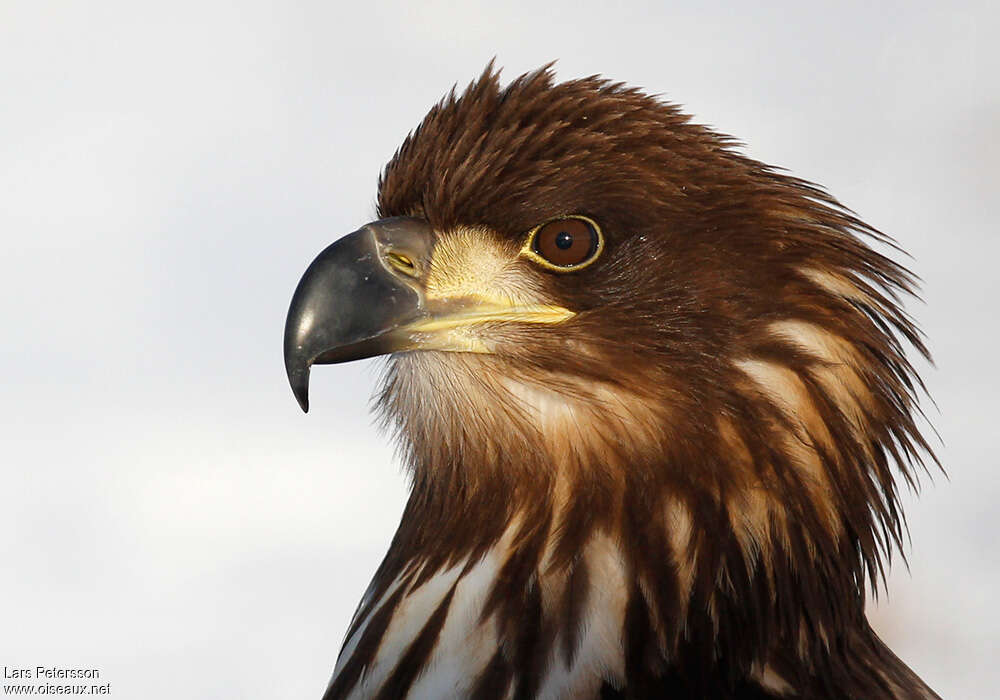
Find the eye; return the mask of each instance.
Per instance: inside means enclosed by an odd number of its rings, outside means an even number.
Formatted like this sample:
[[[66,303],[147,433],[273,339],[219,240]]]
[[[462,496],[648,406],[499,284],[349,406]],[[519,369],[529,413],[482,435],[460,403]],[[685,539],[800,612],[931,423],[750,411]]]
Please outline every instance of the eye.
[[[593,262],[603,250],[603,238],[597,224],[591,220],[580,216],[573,216],[550,221],[532,230],[522,252],[547,268],[562,272],[579,270]]]

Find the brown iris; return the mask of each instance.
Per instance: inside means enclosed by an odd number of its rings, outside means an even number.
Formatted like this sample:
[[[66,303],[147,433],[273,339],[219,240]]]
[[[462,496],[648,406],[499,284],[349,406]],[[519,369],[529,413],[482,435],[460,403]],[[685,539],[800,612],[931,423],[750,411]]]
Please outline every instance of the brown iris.
[[[531,249],[544,261],[557,268],[576,269],[591,261],[600,252],[601,242],[600,235],[595,225],[588,220],[581,218],[573,217],[555,220],[543,225],[536,230],[532,240]]]

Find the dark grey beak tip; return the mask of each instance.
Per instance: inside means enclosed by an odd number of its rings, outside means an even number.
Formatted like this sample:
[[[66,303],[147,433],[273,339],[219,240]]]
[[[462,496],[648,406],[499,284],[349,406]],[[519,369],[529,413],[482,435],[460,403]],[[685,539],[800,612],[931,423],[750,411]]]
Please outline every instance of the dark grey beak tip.
[[[297,333],[295,321],[291,317],[285,331],[284,354],[284,360],[287,377],[294,396],[304,412],[308,413],[309,403],[309,386],[311,365],[313,364],[311,353],[303,349],[297,342]]]
[[[310,369],[307,367],[303,369],[290,370],[288,375],[290,384],[294,395],[299,405],[305,414],[309,412],[309,399],[308,394]]]
[[[299,326],[297,316],[291,313],[286,323],[283,354],[286,372],[289,383],[297,402],[304,412],[308,413],[309,403],[308,393],[309,391],[310,371],[313,360],[312,354],[308,350],[304,349],[299,341]]]

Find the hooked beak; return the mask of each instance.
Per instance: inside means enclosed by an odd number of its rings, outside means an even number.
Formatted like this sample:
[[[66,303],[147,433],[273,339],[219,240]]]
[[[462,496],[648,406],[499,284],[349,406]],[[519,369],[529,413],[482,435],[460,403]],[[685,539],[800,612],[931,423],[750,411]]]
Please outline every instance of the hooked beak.
[[[428,298],[426,281],[430,273],[435,241],[433,230],[424,220],[407,217],[394,217],[373,222],[331,244],[310,264],[295,290],[287,316],[284,334],[284,359],[290,386],[303,411],[308,411],[308,388],[311,365],[345,362],[395,352],[423,349],[489,353],[489,349],[473,336],[454,332],[482,322],[511,321],[531,323],[559,323],[575,314],[559,306],[521,305],[469,296]]]

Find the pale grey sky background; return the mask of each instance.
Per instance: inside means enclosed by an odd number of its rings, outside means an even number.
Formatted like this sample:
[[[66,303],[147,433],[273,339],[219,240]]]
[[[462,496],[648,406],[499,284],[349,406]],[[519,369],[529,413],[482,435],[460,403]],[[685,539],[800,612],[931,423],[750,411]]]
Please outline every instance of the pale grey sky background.
[[[315,371],[312,413],[301,414],[284,379],[281,330],[290,295],[307,262],[326,244],[372,218],[377,173],[405,135],[454,82],[464,86],[495,54],[508,79],[555,58],[561,79],[599,72],[684,104],[697,120],[743,139],[749,154],[822,184],[865,219],[898,239],[924,282],[925,305],[909,306],[927,332],[939,366],[925,375],[938,407],[925,406],[944,441],[938,452],[951,478],[924,479],[921,499],[907,498],[911,530],[910,571],[897,564],[876,622],[898,653],[946,698],[994,698],[1000,681],[1000,584],[997,371],[1000,154],[1000,7],[995,3],[529,3],[67,2],[0,0],[0,461],[0,665],[97,666],[118,698],[319,698],[348,621],[398,521],[406,486],[393,454],[365,411],[375,374],[371,361]]]

